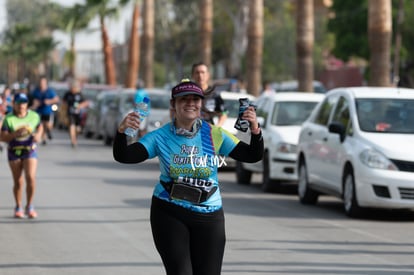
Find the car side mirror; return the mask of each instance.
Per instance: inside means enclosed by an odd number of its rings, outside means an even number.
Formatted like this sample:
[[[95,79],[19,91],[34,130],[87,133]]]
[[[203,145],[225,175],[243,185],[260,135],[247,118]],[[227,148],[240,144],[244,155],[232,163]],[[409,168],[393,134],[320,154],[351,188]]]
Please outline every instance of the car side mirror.
[[[328,129],[330,133],[335,133],[339,134],[341,144],[345,139],[346,129],[344,125],[341,123],[336,121],[333,121],[328,125]]]
[[[264,117],[260,116],[258,116],[257,119],[258,122],[262,128],[265,128],[265,121]]]
[[[108,108],[111,110],[116,110],[117,108],[117,106],[115,102],[111,102],[110,104],[109,102]]]

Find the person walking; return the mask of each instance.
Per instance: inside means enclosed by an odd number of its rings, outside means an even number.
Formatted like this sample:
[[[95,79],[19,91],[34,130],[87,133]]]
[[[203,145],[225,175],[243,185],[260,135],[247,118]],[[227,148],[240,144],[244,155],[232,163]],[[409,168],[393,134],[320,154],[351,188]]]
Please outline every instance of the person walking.
[[[76,80],[70,81],[70,90],[65,93],[63,97],[63,103],[66,107],[69,124],[69,134],[71,142],[72,147],[75,148],[77,147],[77,136],[81,131],[81,115],[82,111],[89,106],[89,101],[85,99],[82,93],[80,83]]]
[[[2,96],[2,103],[4,108],[4,112],[5,114],[9,113],[13,111],[13,107],[12,100],[13,96],[11,88],[8,86],[6,86],[3,91]]]
[[[161,257],[167,274],[172,275],[178,274],[183,275],[217,275],[221,273],[226,238],[224,215],[218,179],[218,171],[221,156],[229,156],[237,160],[247,162],[256,162],[263,158],[263,140],[254,108],[250,107],[243,113],[243,119],[250,121],[251,139],[250,144],[244,143],[223,128],[208,123],[200,118],[202,101],[205,96],[202,89],[195,82],[186,81],[178,84],[172,88],[170,103],[174,113],[173,120],[158,129],[148,133],[135,143],[128,145],[126,136],[123,132],[129,127],[136,129],[140,126],[139,115],[133,112],[127,114],[120,124],[113,145],[113,158],[120,163],[139,163],[152,158],[158,157],[160,165],[160,177],[154,188],[151,205],[150,216],[150,221],[154,243]]]
[[[53,125],[53,114],[52,105],[59,102],[59,98],[55,91],[48,86],[48,81],[45,76],[41,76],[39,80],[39,86],[35,88],[35,89],[32,93],[33,100],[33,104],[31,108],[35,110],[40,115],[44,130],[42,138],[42,144],[46,146],[46,134],[49,140],[53,139],[52,138],[52,133],[51,133]]]
[[[266,95],[272,95],[276,93],[276,91],[272,86],[270,82],[266,81],[265,81],[263,85],[263,90],[261,94]]]
[[[215,91],[214,87],[209,86],[210,77],[210,73],[207,65],[203,62],[199,62],[192,65],[192,70],[191,72],[192,78],[203,90],[204,95],[203,106],[201,114],[203,119],[212,124],[214,124],[213,118],[217,115],[218,119],[216,125],[222,127],[227,118],[227,110],[225,106],[224,101],[219,93]]]
[[[22,218],[26,215],[30,218],[37,218],[37,213],[33,205],[33,200],[36,187],[36,174],[38,161],[37,144],[41,139],[43,128],[40,117],[36,112],[28,109],[28,96],[23,93],[19,93],[14,96],[13,103],[13,111],[5,116],[1,130],[0,139],[8,144],[8,159],[14,183],[13,188],[13,192],[16,205],[14,215],[17,218]],[[23,193],[24,179],[26,179],[26,207],[23,209]]]

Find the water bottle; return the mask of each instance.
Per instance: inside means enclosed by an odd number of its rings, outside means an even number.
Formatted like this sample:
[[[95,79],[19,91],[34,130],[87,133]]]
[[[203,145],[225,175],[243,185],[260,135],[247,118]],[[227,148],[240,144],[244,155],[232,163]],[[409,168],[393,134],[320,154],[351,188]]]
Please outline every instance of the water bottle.
[[[148,97],[144,97],[142,102],[137,103],[135,106],[134,111],[139,114],[141,123],[148,115],[149,113],[149,106],[150,100]],[[128,136],[130,137],[134,137],[137,136],[138,132],[139,129],[127,128],[124,133]]]

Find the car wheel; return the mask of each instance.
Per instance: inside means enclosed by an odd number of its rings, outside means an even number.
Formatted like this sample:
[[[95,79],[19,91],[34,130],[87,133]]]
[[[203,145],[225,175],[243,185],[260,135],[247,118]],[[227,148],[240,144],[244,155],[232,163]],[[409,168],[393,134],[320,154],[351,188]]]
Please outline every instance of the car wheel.
[[[309,185],[308,177],[307,174],[307,170],[305,162],[301,161],[299,169],[298,190],[298,195],[301,203],[306,204],[316,204],[318,199],[319,193],[311,189]]]
[[[361,207],[359,207],[356,197],[355,183],[354,176],[352,172],[353,171],[348,171],[345,176],[344,179],[344,186],[343,197],[344,209],[346,213],[349,217],[359,217],[362,211]]]
[[[89,139],[93,137],[93,132],[92,132],[88,130],[85,130],[84,128],[84,134],[85,138],[88,138]]]
[[[112,139],[106,132],[103,139],[104,141],[104,145],[109,146],[113,145],[112,144]]]
[[[265,192],[273,192],[277,191],[280,187],[280,182],[276,180],[270,178],[270,166],[269,155],[267,151],[264,156],[263,161],[262,190]]]
[[[252,172],[248,170],[244,169],[243,165],[241,162],[237,161],[236,164],[236,175],[237,183],[239,184],[248,185],[252,182],[251,181]]]

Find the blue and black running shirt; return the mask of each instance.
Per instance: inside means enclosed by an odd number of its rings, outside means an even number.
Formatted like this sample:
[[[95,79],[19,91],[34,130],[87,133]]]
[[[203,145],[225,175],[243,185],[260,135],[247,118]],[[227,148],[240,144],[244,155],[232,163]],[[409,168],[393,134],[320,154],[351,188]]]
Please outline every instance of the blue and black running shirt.
[[[183,136],[176,135],[171,126],[170,122],[157,130],[150,132],[140,139],[140,143],[144,145],[149,154],[149,158],[153,158],[158,157],[160,164],[160,181],[166,182],[185,183],[197,183],[197,187],[209,192],[212,188],[217,189],[206,201],[199,204],[194,204],[188,201],[171,199],[168,192],[166,191],[161,183],[157,184],[154,190],[154,196],[197,212],[212,212],[216,211],[222,207],[222,202],[218,182],[218,177],[217,173],[220,166],[225,164],[225,159],[240,141],[225,130],[219,127],[213,126],[203,120],[201,128],[195,136],[191,138]]]

